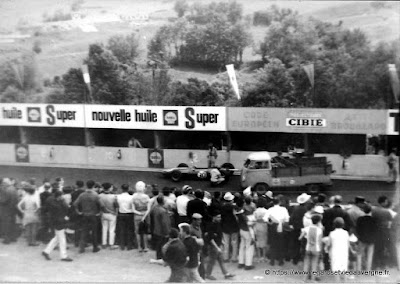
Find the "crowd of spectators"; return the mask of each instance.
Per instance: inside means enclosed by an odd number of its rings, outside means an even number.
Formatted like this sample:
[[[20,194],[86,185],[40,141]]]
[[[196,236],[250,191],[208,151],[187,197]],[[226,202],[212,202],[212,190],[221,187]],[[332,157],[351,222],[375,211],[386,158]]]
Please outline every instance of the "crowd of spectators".
[[[52,251],[58,246],[61,261],[73,261],[67,254],[68,243],[76,246],[80,253],[84,253],[90,247],[93,253],[106,249],[135,250],[144,255],[151,249],[156,255],[149,262],[169,266],[172,271],[168,282],[203,282],[207,280],[217,280],[213,275],[213,270],[217,262],[226,280],[235,277],[228,270],[225,264],[229,262],[237,263],[238,269],[251,270],[258,265],[265,267],[283,266],[288,261],[307,271],[329,270],[336,271],[356,271],[397,267],[400,271],[400,217],[398,204],[395,208],[386,196],[380,196],[375,207],[362,196],[355,197],[354,202],[344,204],[341,196],[335,195],[328,198],[323,193],[313,196],[303,193],[298,196],[296,202],[292,204],[282,195],[274,196],[273,192],[255,192],[248,188],[241,192],[209,192],[186,185],[181,188],[164,187],[160,191],[158,186],[138,181],[132,189],[127,183],[118,188],[107,182],[101,184],[92,180],[75,182],[75,186],[65,186],[63,178],[57,177],[52,184],[47,178],[39,187],[34,179],[18,183],[14,178],[2,178],[0,189],[0,236],[5,244],[11,244],[23,235],[29,246],[36,246],[41,242],[48,244],[41,254],[45,259],[50,260]],[[306,280],[321,280],[315,274],[309,273]]]

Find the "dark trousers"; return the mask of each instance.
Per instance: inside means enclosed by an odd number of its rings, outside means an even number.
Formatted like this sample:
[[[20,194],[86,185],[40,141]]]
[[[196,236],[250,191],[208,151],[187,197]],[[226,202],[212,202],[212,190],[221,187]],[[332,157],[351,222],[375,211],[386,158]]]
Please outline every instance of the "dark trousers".
[[[117,217],[117,222],[118,234],[119,240],[118,238],[118,243],[121,248],[121,249],[125,249],[126,246],[129,249],[133,249],[134,229],[134,217],[133,213],[119,213]]]
[[[165,282],[169,282],[178,283],[187,282],[187,277],[186,273],[185,268],[184,266],[178,266],[170,265],[170,267],[171,273],[169,279]]]
[[[161,259],[163,258],[162,251],[162,247],[166,244],[168,240],[166,237],[162,236],[158,236],[153,234],[152,237],[152,239],[155,251],[156,251],[156,259]]]
[[[183,216],[179,215],[177,217],[177,225],[181,224],[182,223],[189,223],[189,218],[187,216]]]
[[[283,260],[285,253],[284,246],[285,246],[283,233],[281,232],[277,232],[277,224],[273,224],[270,228],[272,229],[271,234],[270,244],[271,246],[271,261],[278,260],[279,262],[283,261]]]
[[[389,230],[385,229],[380,229],[377,234],[377,239],[376,237],[374,252],[373,265],[374,269],[383,269],[387,268],[390,251],[390,237]]]
[[[79,246],[80,244],[80,249],[82,252],[85,248],[87,239],[88,239],[88,236],[91,232],[91,240],[93,245],[93,249],[97,249],[98,247],[98,237],[99,217],[97,216],[83,216],[81,222],[81,227],[82,229],[80,237],[80,241]]]
[[[2,229],[1,229],[4,240],[4,243],[9,243],[16,240],[16,233],[17,235],[16,229],[16,225],[15,220],[16,216],[13,214],[9,215],[6,215],[0,216]]]
[[[223,256],[222,252],[220,253],[211,245],[209,245],[208,258],[205,274],[206,276],[210,276],[217,261],[221,269],[222,274],[225,275],[228,273],[223,260]]]
[[[301,231],[301,229],[295,229],[292,231],[287,233],[288,235],[288,250],[289,252],[287,258],[293,260],[293,263],[296,264],[302,259],[302,249],[301,251],[302,246],[301,241],[298,239],[300,235]]]

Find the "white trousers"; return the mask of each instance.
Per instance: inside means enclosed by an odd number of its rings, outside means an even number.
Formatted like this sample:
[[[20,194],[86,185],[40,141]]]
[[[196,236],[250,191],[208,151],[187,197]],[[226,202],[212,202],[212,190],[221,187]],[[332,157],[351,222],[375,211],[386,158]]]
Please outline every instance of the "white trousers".
[[[57,245],[59,246],[60,257],[61,259],[69,257],[67,255],[67,248],[66,250],[67,245],[66,242],[65,229],[61,229],[63,230],[55,230],[55,234],[54,238],[50,241],[44,251],[45,253],[49,254],[54,250]]]
[[[114,245],[115,241],[115,234],[116,222],[117,218],[116,215],[115,215],[108,213],[103,213],[101,218],[102,226],[102,245],[107,245],[107,233],[109,237],[109,245]]]
[[[252,245],[252,239],[250,231],[248,231],[240,230],[240,238],[241,236],[239,250],[238,262],[239,264],[243,264],[246,266],[252,266],[253,262],[254,250],[255,248],[253,243]]]

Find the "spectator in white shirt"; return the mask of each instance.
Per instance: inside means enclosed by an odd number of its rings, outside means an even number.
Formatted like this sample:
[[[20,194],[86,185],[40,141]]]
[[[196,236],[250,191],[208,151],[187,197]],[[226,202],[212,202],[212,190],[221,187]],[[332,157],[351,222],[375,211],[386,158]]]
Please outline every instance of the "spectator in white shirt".
[[[190,200],[189,194],[193,188],[188,185],[184,185],[182,189],[182,195],[178,196],[176,200],[176,202],[178,217],[177,223],[179,224],[183,223],[187,223],[189,222],[189,218],[187,216],[187,205]]]
[[[133,249],[134,225],[133,218],[134,220],[133,211],[133,196],[128,193],[130,187],[126,184],[121,185],[122,193],[117,196],[117,201],[119,209],[117,219],[117,225],[119,232],[119,241],[120,249],[123,250],[126,248],[129,250]]]
[[[271,231],[270,239],[271,255],[271,260],[270,264],[275,266],[275,260],[279,261],[279,265],[283,265],[284,263],[283,259],[285,251],[284,249],[283,226],[283,224],[289,222],[289,215],[288,210],[284,207],[280,205],[280,200],[274,197],[273,202],[274,206],[268,209],[268,213],[264,216],[264,220],[266,220],[269,224],[269,229],[267,229]]]

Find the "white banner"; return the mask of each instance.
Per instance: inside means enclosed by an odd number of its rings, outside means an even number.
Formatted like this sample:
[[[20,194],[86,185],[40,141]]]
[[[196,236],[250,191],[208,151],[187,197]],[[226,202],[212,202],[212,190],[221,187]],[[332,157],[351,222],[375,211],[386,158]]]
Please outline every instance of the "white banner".
[[[84,127],[84,112],[83,105],[67,104],[0,104],[0,125],[5,126],[16,126],[49,127]]]
[[[86,105],[86,124],[88,128],[111,128],[134,129],[172,130],[218,131],[226,131],[226,107],[195,107],[173,106],[134,106],[100,105]]]
[[[389,72],[390,77],[391,81],[392,90],[394,97],[396,103],[399,103],[400,89],[400,84],[397,71],[395,64],[388,64]]]
[[[399,110],[393,109],[392,110],[388,110],[387,117],[387,135],[399,135],[399,127],[400,121],[399,114]]]
[[[231,84],[233,89],[239,100],[241,99],[239,91],[238,82],[237,84],[236,76],[233,63],[229,65],[226,65],[227,71],[229,78]]]

